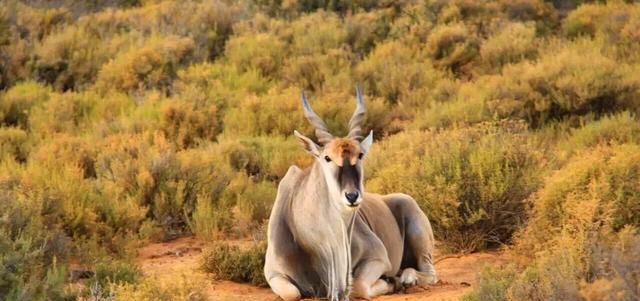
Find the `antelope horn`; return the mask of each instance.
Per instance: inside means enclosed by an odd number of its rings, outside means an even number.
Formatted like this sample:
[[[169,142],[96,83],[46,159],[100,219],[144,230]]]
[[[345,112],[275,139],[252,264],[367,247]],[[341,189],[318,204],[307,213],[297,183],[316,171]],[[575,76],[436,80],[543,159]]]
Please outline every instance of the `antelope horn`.
[[[308,121],[314,126],[315,130],[316,137],[317,137],[320,144],[323,145],[327,143],[333,139],[333,137],[330,133],[326,125],[322,120],[312,109],[303,91],[301,93],[304,114]]]
[[[361,125],[365,117],[365,111],[364,102],[360,88],[356,85],[356,108],[349,122],[349,130],[348,137],[355,139],[361,139],[362,137],[361,130],[362,132]]]

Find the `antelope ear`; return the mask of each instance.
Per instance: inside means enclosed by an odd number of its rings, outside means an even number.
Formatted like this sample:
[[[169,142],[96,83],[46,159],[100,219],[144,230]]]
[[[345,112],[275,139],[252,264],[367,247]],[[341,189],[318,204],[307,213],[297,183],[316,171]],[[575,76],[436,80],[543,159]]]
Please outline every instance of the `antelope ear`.
[[[363,153],[366,154],[369,150],[372,144],[373,140],[373,131],[370,131],[370,132],[366,138],[360,143],[360,147]]]
[[[296,130],[294,130],[294,134],[302,145],[305,150],[315,156],[319,156],[320,152],[320,147],[314,142],[309,138],[303,135]]]

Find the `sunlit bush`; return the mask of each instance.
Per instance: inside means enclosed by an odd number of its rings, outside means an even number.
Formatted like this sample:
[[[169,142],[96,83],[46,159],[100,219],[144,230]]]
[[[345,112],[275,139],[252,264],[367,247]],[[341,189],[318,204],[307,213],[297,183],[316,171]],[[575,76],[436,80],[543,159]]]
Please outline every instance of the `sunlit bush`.
[[[202,269],[207,272],[212,274],[215,279],[229,280],[239,282],[249,282],[255,285],[266,287],[267,285],[263,272],[266,249],[266,242],[262,241],[257,243],[247,250],[242,250],[238,247],[223,243],[217,244],[210,249],[204,252],[203,256]]]
[[[284,59],[287,54],[286,44],[276,36],[266,33],[260,33],[252,35],[243,35],[231,37],[227,43],[225,52],[226,56],[230,63],[236,66],[243,71],[248,71],[252,69],[259,70],[263,76],[273,77],[277,75]]]
[[[428,54],[437,66],[453,71],[455,73],[459,73],[464,65],[470,62],[478,54],[479,42],[477,37],[462,23],[447,25],[442,25],[434,28],[428,39],[425,47]]]
[[[436,237],[444,242],[450,249],[473,251],[490,245],[509,241],[512,233],[523,225],[525,216],[525,201],[539,185],[541,174],[540,155],[535,150],[535,143],[528,138],[523,124],[507,122],[499,126],[487,124],[476,127],[440,131],[413,131],[396,135],[378,144],[368,160],[367,170],[369,174],[366,186],[368,190],[381,193],[402,192],[412,196],[430,218]]]
[[[2,124],[12,126],[18,126],[24,129],[28,128],[29,124],[30,113],[33,107],[43,104],[50,98],[50,89],[34,82],[24,82],[13,87],[0,95],[0,120]]]
[[[497,33],[481,44],[480,51],[480,56],[484,63],[488,65],[488,68],[496,71],[501,69],[504,65],[517,62],[535,57],[537,50],[537,46],[535,40],[535,29],[531,24],[515,23],[508,23]]]
[[[18,128],[10,127],[0,127],[0,157],[7,156],[18,161],[23,162],[27,159],[31,148],[31,144],[29,140],[28,134],[23,130]]]
[[[528,226],[521,235],[521,245],[525,245],[524,249],[531,252],[544,248],[549,237],[557,234],[562,231],[577,231],[583,234],[592,223],[613,230],[618,230],[627,225],[639,226],[640,222],[638,213],[640,209],[640,194],[637,185],[630,184],[638,179],[640,167],[638,163],[640,154],[638,145],[632,144],[623,144],[608,147],[603,146],[590,150],[581,152],[569,160],[565,166],[546,179],[543,186],[536,196],[532,214]],[[566,228],[579,221],[585,222],[570,229]]]
[[[30,118],[30,130],[41,135],[50,135],[54,133],[72,133],[84,131],[91,121],[91,111],[99,100],[96,94],[89,92],[80,93],[70,92],[64,93],[54,93],[50,94],[50,100],[44,104],[33,109]]]
[[[108,300],[121,301],[204,301],[208,300],[204,288],[206,284],[203,279],[197,278],[192,275],[183,275],[179,276],[167,278],[150,277],[142,280],[138,283],[130,284],[125,283],[113,286],[113,296]]]
[[[190,38],[184,38],[176,36],[154,36],[146,40],[142,46],[133,46],[128,50],[120,54],[101,68],[98,75],[96,86],[100,91],[107,91],[110,89],[116,89],[122,91],[134,91],[144,89],[167,89],[171,84],[176,75],[178,67],[189,62],[194,48],[194,41]]]
[[[429,102],[429,92],[441,78],[447,76],[431,67],[431,62],[420,57],[417,50],[399,42],[392,41],[384,44],[379,44],[357,68],[358,78],[362,81],[364,90],[379,96],[391,103],[406,102],[411,105],[422,105]]]
[[[589,113],[600,114],[620,110],[635,108],[640,85],[640,81],[629,75],[634,73],[636,68],[632,66],[621,64],[603,55],[596,43],[585,40],[561,46],[557,49],[551,49],[536,63],[525,62],[515,65],[510,65],[504,68],[502,77],[494,77],[494,86],[488,95],[484,96],[491,111],[503,117],[513,116],[527,119],[530,123],[539,125],[550,119],[556,119],[567,116],[582,115]]]

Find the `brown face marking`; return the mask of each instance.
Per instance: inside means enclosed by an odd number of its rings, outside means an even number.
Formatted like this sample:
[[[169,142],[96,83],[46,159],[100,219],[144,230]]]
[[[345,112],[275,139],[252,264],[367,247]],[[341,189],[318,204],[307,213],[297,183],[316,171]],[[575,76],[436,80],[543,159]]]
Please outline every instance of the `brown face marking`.
[[[339,166],[343,166],[343,162],[347,161],[352,165],[356,165],[360,152],[360,145],[356,140],[348,138],[335,138],[326,145],[325,146],[326,152],[329,157]]]

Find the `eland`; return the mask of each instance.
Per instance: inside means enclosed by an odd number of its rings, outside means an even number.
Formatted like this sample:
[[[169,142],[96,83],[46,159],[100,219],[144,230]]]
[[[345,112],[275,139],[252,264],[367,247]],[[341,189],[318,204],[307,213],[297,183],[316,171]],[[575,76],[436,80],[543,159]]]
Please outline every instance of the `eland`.
[[[429,220],[412,197],[399,193],[384,195],[365,192],[363,185],[363,162],[372,144],[373,132],[362,140],[361,127],[365,113],[364,102],[360,90],[356,87],[356,109],[349,123],[349,134],[345,137],[334,137],[320,117],[313,110],[303,92],[302,100],[304,115],[314,127],[319,144],[294,130],[294,134],[308,153],[314,157],[313,165],[304,170],[292,165],[279,184],[276,199],[271,212],[268,227],[268,242],[264,270],[265,276],[272,290],[285,301],[298,300],[304,297],[320,297],[332,300],[348,300],[350,296],[367,299],[394,292],[404,286],[434,284],[437,280],[432,258],[434,247],[434,238]]]

